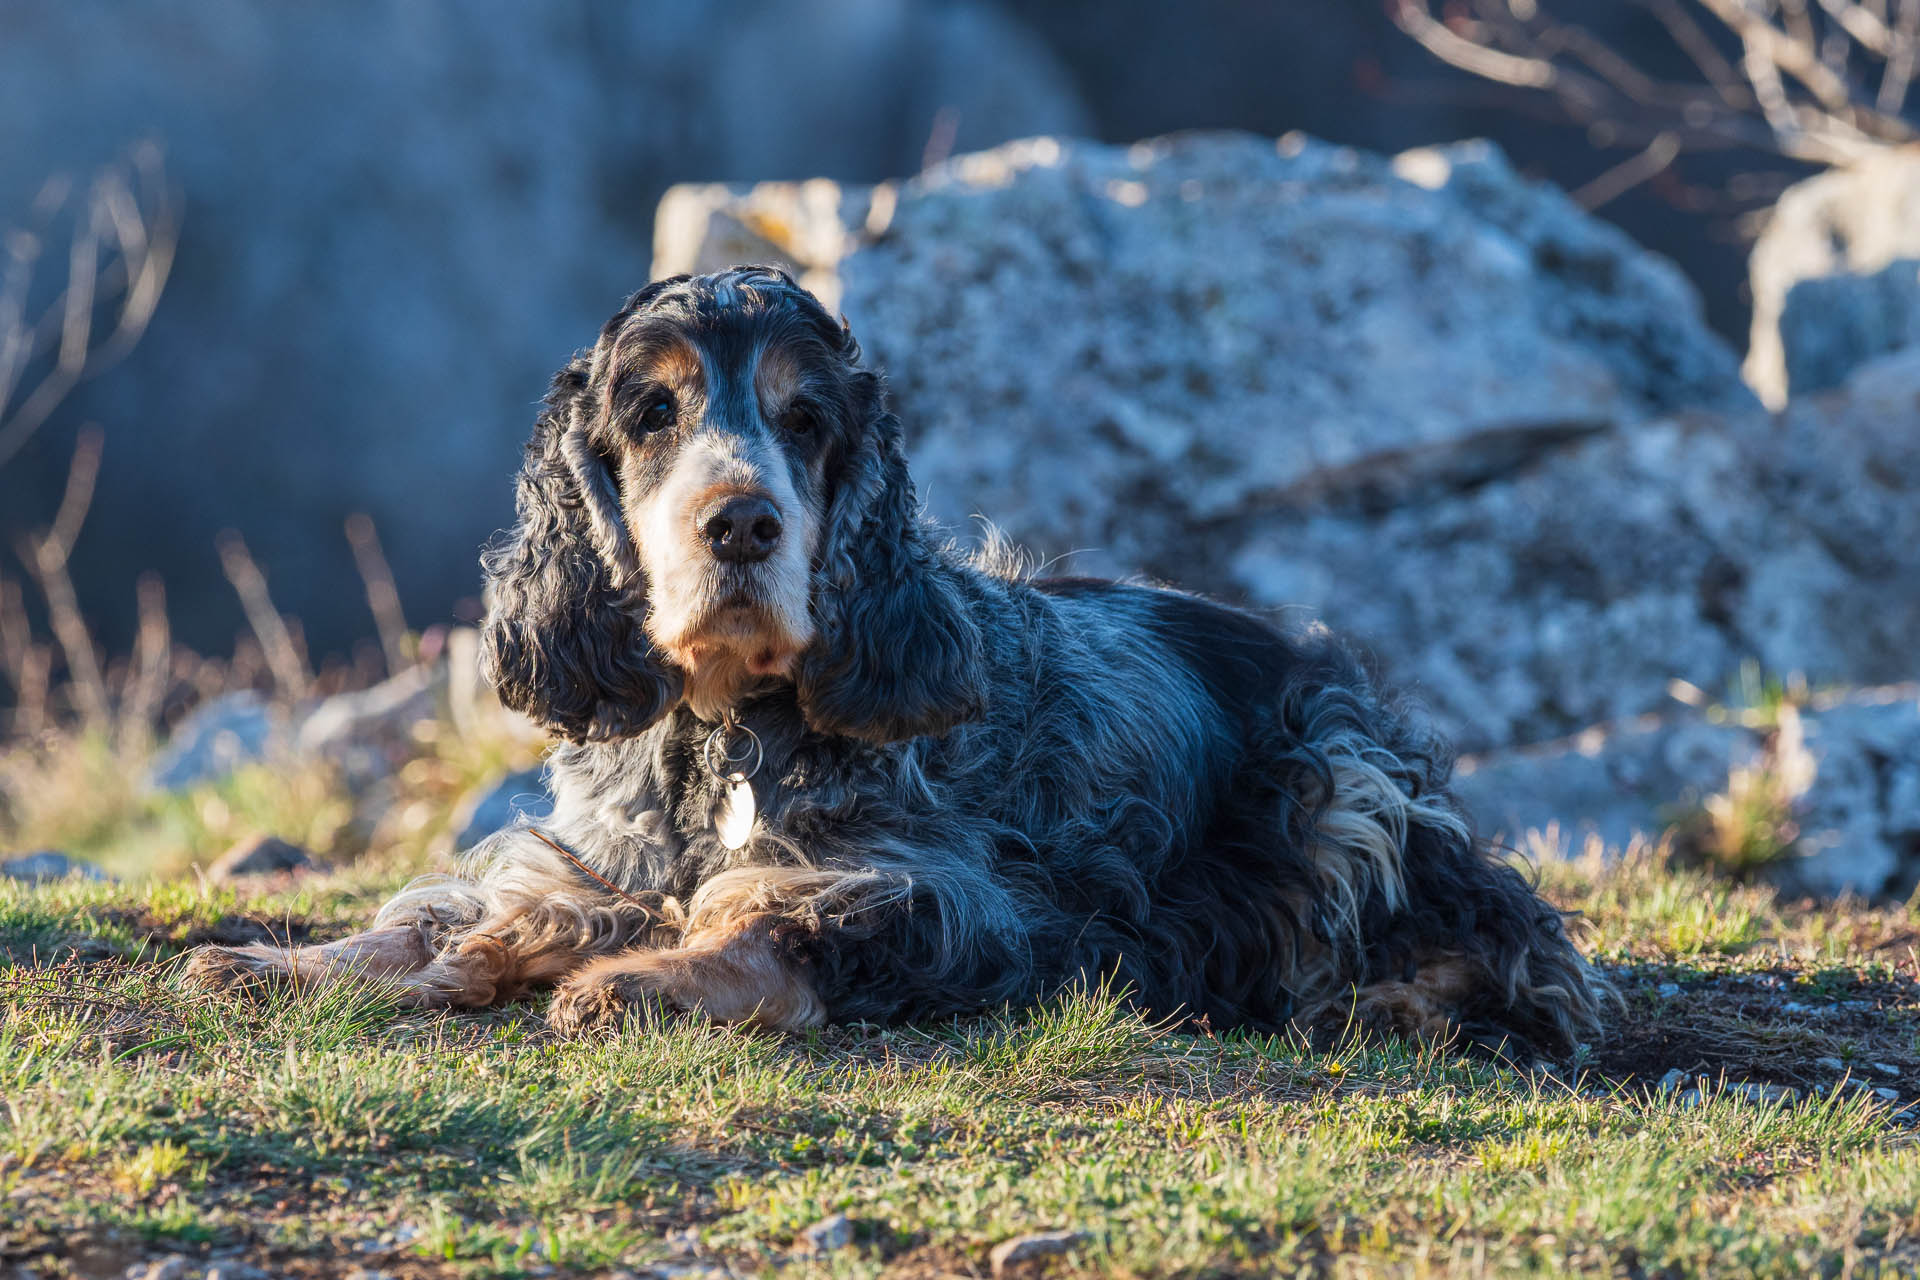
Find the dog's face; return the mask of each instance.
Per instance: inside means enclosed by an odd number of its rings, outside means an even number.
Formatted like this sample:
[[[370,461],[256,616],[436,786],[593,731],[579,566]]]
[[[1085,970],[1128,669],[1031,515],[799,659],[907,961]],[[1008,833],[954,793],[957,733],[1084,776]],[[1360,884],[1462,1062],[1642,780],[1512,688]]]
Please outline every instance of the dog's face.
[[[491,600],[485,639],[488,670],[504,700],[576,740],[630,736],[681,700],[705,719],[716,718],[756,683],[792,681],[811,724],[822,730],[887,741],[938,730],[978,712],[978,631],[965,610],[960,582],[925,542],[894,419],[886,412],[880,379],[860,366],[858,345],[809,294],[778,270],[745,268],[703,277],[678,277],[648,286],[606,325],[596,346],[558,374],[522,470],[516,533],[485,557]]]
[[[840,465],[856,440],[854,369],[843,355],[845,333],[798,292],[724,277],[711,288],[683,290],[626,316],[596,349],[589,378],[588,444],[615,480],[618,502],[647,587],[646,635],[685,678],[686,701],[703,717],[717,716],[757,679],[791,677],[795,662],[813,640],[812,571],[820,546],[830,464]]]

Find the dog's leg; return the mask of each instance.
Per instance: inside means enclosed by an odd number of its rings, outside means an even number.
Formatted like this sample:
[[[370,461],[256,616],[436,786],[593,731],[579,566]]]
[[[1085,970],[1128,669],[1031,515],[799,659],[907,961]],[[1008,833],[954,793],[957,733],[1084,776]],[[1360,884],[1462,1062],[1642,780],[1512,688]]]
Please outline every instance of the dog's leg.
[[[677,936],[677,927],[668,913],[575,892],[500,903],[497,910],[455,938],[446,950],[400,983],[405,1002],[418,1007],[475,1007],[511,1001],[538,987],[550,985],[594,958],[611,956],[639,941],[657,945]]]
[[[617,1024],[629,1014],[652,1005],[775,1030],[797,1030],[822,1024],[827,1009],[807,970],[800,948],[823,916],[845,907],[857,893],[873,891],[872,878],[793,869],[758,868],[717,878],[694,901],[688,926],[675,946],[634,949],[592,961],[563,981],[549,1013],[549,1022],[562,1033],[573,1034],[598,1026]]]
[[[189,984],[211,989],[241,988],[282,984],[305,989],[346,981],[401,982],[429,965],[454,933],[475,923],[485,913],[481,888],[466,882],[443,878],[410,886],[382,909],[370,929],[328,944],[293,947],[253,944],[237,947],[203,946],[191,954],[182,975]]]
[[[745,1023],[773,1030],[796,1030],[822,1024],[826,1010],[803,967],[782,939],[780,922],[774,917],[742,917],[687,935],[680,946],[662,949],[638,949],[594,960],[569,977],[557,993],[548,1019],[557,1031],[571,1035],[596,1026],[618,1024],[624,1017],[655,1002],[669,1010],[701,1013],[717,1021]]]
[[[651,906],[598,894],[519,831],[496,836],[477,882],[434,877],[413,883],[383,907],[369,930],[326,945],[289,948],[262,945],[202,948],[191,956],[183,975],[189,983],[214,989],[279,984],[308,989],[338,982],[378,983],[391,989],[405,1006],[428,1008],[483,1006],[516,998],[534,987],[550,984],[588,960],[643,942],[659,944],[678,937],[676,909],[664,899]]]

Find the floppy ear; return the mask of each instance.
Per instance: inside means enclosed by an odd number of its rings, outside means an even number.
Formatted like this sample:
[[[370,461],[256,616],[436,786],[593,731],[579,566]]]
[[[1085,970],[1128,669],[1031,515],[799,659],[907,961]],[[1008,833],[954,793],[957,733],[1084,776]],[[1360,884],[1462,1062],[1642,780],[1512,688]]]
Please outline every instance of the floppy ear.
[[[797,666],[796,683],[803,715],[814,730],[884,743],[943,732],[983,713],[982,635],[972,612],[972,590],[964,572],[946,562],[925,531],[905,460],[899,423],[884,407],[884,392],[877,374],[861,370],[854,377],[862,433],[852,442],[830,498],[817,564],[814,609],[817,636]]]
[[[516,492],[517,522],[511,534],[483,554],[489,612],[483,630],[483,670],[503,701],[574,742],[630,737],[642,732],[679,700],[682,677],[655,654],[643,628],[646,606],[644,581],[620,511],[615,481],[588,441],[589,362],[580,357],[557,375],[527,449]]]

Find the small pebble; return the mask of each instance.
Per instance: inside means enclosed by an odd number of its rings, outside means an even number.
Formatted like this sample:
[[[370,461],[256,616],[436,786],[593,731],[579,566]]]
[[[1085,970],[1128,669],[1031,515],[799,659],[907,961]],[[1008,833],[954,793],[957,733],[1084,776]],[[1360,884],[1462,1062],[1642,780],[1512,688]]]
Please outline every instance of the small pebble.
[[[206,1280],[269,1280],[268,1273],[258,1268],[242,1262],[229,1261],[217,1264],[208,1270]]]
[[[208,878],[216,883],[227,883],[278,874],[324,870],[323,866],[305,849],[272,836],[257,836],[237,843],[218,858],[208,869]]]
[[[1663,998],[1673,998],[1681,994],[1681,988],[1678,983],[1670,982],[1659,983],[1656,989],[1656,994]]]
[[[1796,1101],[1800,1095],[1798,1090],[1787,1086],[1752,1083],[1744,1083],[1731,1086],[1730,1091],[1751,1101],[1766,1103],[1780,1103]]]
[[[998,1277],[1011,1268],[1023,1263],[1066,1253],[1086,1240],[1088,1234],[1083,1231],[1062,1230],[1028,1234],[1008,1239],[995,1246],[989,1256],[992,1273]]]
[[[1844,1064],[1840,1059],[1833,1057],[1820,1057],[1815,1060],[1815,1065],[1824,1070],[1838,1072],[1844,1070]]]
[[[803,1253],[822,1254],[836,1252],[852,1244],[855,1232],[855,1223],[844,1214],[834,1214],[804,1229],[795,1243],[796,1250]]]
[[[1677,1068],[1670,1070],[1663,1075],[1657,1087],[1659,1092],[1670,1093],[1678,1089],[1687,1077],[1684,1072]]]
[[[1871,1069],[1880,1074],[1891,1077],[1896,1077],[1900,1075],[1900,1068],[1892,1064],[1874,1061],[1867,1064]]]

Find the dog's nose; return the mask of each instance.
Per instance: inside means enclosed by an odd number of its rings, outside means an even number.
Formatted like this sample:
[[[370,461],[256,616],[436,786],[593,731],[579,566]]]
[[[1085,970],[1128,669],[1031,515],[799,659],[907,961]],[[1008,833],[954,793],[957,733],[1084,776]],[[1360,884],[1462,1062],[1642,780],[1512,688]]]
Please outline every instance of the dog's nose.
[[[709,512],[701,527],[715,559],[737,563],[753,563],[766,559],[778,543],[783,527],[776,508],[768,498],[751,495],[735,495],[724,500]]]

